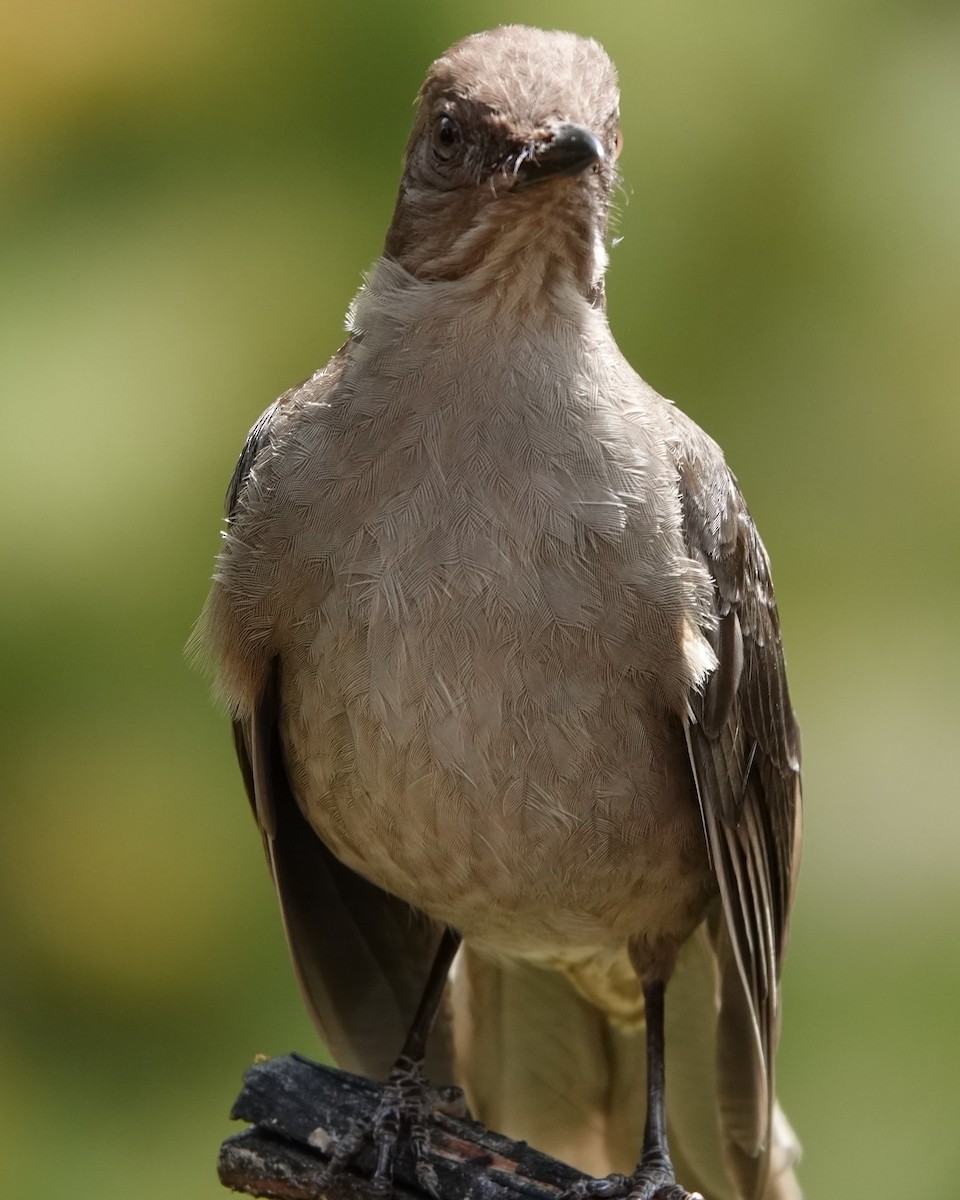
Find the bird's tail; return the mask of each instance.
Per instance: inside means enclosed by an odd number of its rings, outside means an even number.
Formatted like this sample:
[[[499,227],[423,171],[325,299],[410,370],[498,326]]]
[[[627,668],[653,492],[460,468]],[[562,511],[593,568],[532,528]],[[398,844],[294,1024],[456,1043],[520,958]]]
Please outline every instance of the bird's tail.
[[[624,1021],[622,1011],[611,1017],[582,993],[566,974],[527,963],[503,964],[491,961],[465,946],[454,969],[451,1001],[457,1074],[474,1115],[492,1128],[526,1141],[592,1175],[633,1172],[639,1155],[646,1110],[645,1040],[642,1023]],[[770,1173],[764,1188],[755,1196],[743,1190],[744,1170],[725,1153],[717,1086],[717,965],[706,931],[702,928],[685,946],[668,989],[666,1008],[666,1050],[669,1141],[679,1183],[711,1200],[802,1200],[792,1167],[798,1156],[797,1139],[777,1107],[771,1140]],[[622,1006],[622,982],[617,989]]]

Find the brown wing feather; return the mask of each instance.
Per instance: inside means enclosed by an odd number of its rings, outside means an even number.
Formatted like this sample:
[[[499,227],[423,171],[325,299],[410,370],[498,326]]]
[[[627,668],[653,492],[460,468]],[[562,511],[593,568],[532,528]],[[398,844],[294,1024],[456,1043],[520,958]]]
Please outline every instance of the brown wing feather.
[[[745,1104],[743,1071],[728,1063],[727,1125],[736,1142],[750,1154],[759,1154],[766,1145],[773,1104],[773,1061],[779,1028],[779,984],[799,852],[801,799],[799,734],[787,687],[778,618],[767,555],[737,485],[718,447],[682,414],[676,413],[681,499],[688,553],[708,571],[714,581],[716,626],[705,630],[719,661],[702,694],[691,699],[695,721],[688,726],[688,746],[725,918],[724,928],[715,931],[725,979],[720,1025],[720,1055],[725,1044],[743,1043],[745,1022],[752,1028],[755,1064],[752,1081],[755,1104]],[[746,1014],[732,991],[730,975],[735,973],[749,1006]]]

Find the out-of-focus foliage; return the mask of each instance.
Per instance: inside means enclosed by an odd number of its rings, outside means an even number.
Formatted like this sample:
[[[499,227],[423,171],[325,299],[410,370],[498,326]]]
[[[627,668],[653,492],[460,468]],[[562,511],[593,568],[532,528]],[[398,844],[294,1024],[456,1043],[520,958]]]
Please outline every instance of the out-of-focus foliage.
[[[748,495],[774,559],[793,687],[805,734],[808,841],[786,984],[781,1095],[805,1142],[809,1197],[955,1194],[960,808],[956,773],[960,322],[960,8],[933,0],[783,0],[775,4],[696,1],[345,4],[308,0],[161,0],[155,5],[37,0],[8,8],[0,50],[0,387],[3,399],[3,836],[0,842],[3,965],[0,980],[0,1190],[4,1196],[215,1199],[214,1157],[240,1071],[256,1051],[319,1050],[293,985],[262,857],[233,763],[225,721],[181,656],[212,567],[223,491],[247,428],[271,397],[307,374],[337,347],[345,309],[388,224],[413,98],[428,62],[458,36],[509,19],[570,28],[600,37],[619,64],[623,84],[624,180],[609,290],[613,326],[636,366],[720,439]]]

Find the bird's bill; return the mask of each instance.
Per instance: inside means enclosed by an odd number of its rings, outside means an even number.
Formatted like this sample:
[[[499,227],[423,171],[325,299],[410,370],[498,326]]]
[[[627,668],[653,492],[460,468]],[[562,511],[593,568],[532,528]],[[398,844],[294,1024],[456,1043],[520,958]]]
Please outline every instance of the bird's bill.
[[[517,186],[525,186],[554,178],[576,176],[603,162],[605,155],[603,144],[593,132],[582,126],[567,123],[559,126],[551,138],[535,145],[532,151],[522,161],[516,171]]]

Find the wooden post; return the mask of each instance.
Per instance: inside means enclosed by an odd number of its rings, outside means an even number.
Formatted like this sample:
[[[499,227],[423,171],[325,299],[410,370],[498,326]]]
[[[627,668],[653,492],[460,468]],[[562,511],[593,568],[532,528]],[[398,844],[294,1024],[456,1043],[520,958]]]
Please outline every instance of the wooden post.
[[[318,1200],[316,1180],[328,1160],[330,1147],[356,1122],[371,1122],[382,1092],[373,1082],[291,1054],[256,1064],[245,1073],[243,1089],[230,1116],[251,1123],[245,1131],[226,1139],[221,1148],[218,1166],[221,1182],[236,1192],[279,1200]],[[471,1121],[436,1113],[431,1123],[431,1163],[436,1171],[442,1200],[550,1200],[585,1176],[571,1167]],[[329,1200],[368,1200],[375,1155],[368,1144],[328,1190]],[[395,1200],[430,1200],[417,1182],[409,1155],[401,1149],[395,1166],[394,1189]]]

